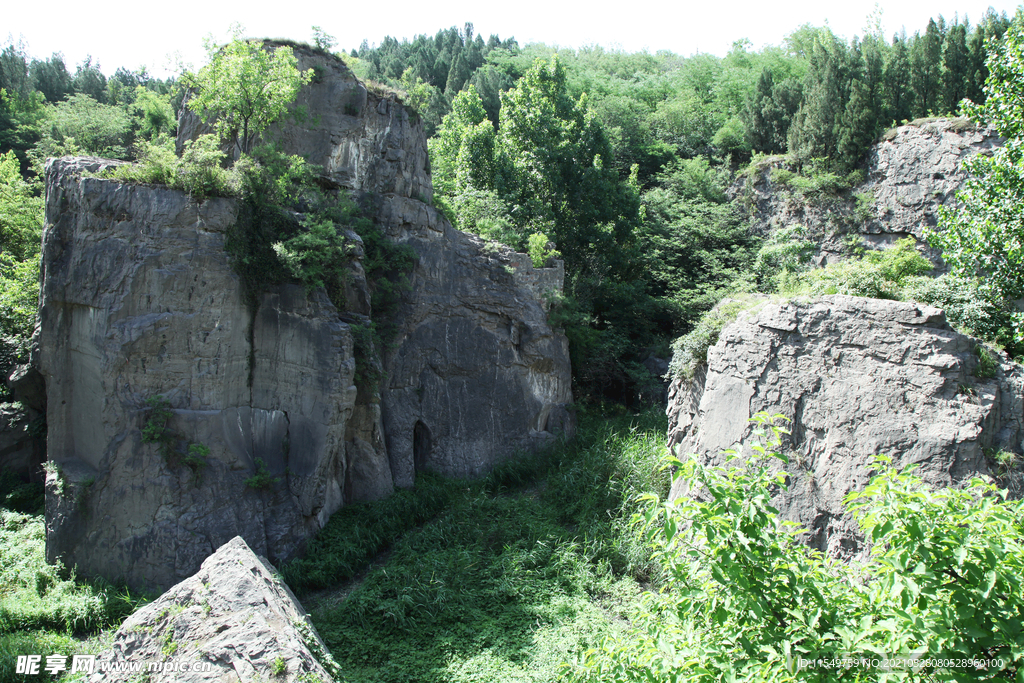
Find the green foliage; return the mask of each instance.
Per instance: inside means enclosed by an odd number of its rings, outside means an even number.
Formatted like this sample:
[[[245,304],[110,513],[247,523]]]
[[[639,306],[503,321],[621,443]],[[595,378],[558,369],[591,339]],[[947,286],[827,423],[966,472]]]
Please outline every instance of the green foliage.
[[[209,465],[207,458],[209,457],[210,451],[209,447],[198,443],[191,443],[188,447],[184,462],[193,472],[196,477],[200,476],[202,471]]]
[[[158,136],[152,141],[143,141],[139,143],[136,163],[116,166],[106,170],[102,176],[132,183],[163,184],[182,191],[197,200],[218,196],[233,196],[239,193],[238,175],[222,167],[226,154],[220,149],[216,135],[206,134],[186,142],[180,159],[174,153],[174,140],[166,136]]]
[[[209,42],[206,46],[210,62],[196,73],[187,73],[182,81],[195,92],[186,105],[208,123],[212,123],[221,139],[234,143],[240,152],[250,153],[258,136],[271,124],[283,116],[295,98],[300,87],[312,79],[312,69],[300,73],[291,47],[279,46],[271,51],[261,41],[243,41],[236,30],[234,41],[220,48]]]
[[[42,515],[44,511],[44,486],[38,482],[27,482],[12,470],[5,467],[0,470],[0,508],[28,515]]]
[[[348,263],[352,260],[354,246],[346,244],[345,238],[339,232],[336,224],[332,219],[306,215],[301,220],[302,230],[287,240],[276,242],[272,244],[275,253],[290,275],[304,284],[308,295],[318,288],[324,287],[332,301],[343,301],[345,285],[349,278]]]
[[[265,463],[262,458],[255,458],[255,472],[253,476],[246,479],[244,483],[247,487],[258,490],[268,490],[281,481],[280,478],[275,478],[266,467]]]
[[[974,376],[980,379],[989,379],[995,377],[999,364],[999,358],[993,351],[983,345],[979,345],[975,347],[975,353],[978,359],[977,363],[973,372]]]
[[[140,599],[121,589],[99,582],[92,585],[74,580],[60,563],[48,564],[45,558],[45,526],[41,516],[35,517],[0,509],[0,637],[18,632],[45,629],[69,633],[84,633],[118,623],[139,605]],[[10,639],[0,641],[10,647]]]
[[[803,238],[805,231],[803,225],[796,224],[777,229],[758,251],[752,269],[755,276],[758,291],[769,293],[777,291],[780,278],[788,280],[789,274],[805,271],[810,265],[811,259],[817,248],[816,244]]]
[[[131,139],[131,122],[127,113],[120,107],[102,104],[86,95],[78,94],[45,108],[39,126],[41,137],[29,154],[33,161],[36,172],[41,175],[45,161],[49,157],[58,157],[70,155],[94,155],[117,159],[128,158],[128,150]]]
[[[537,232],[528,237],[527,253],[530,255],[532,263],[535,268],[539,268],[544,267],[550,259],[560,257],[561,253],[554,249],[547,235],[542,232]]]
[[[154,92],[140,85],[136,87],[136,92],[132,109],[139,118],[141,123],[139,132],[144,140],[153,140],[162,135],[173,135],[177,126],[177,117],[171,105],[171,95]]]
[[[284,576],[291,583],[299,566],[314,568],[330,590],[302,594],[313,622],[348,680],[384,682],[469,681],[557,681],[561,662],[620,629],[620,620],[631,613],[638,591],[635,579],[651,580],[651,566],[629,524],[643,491],[666,492],[655,463],[664,446],[664,416],[654,410],[639,416],[582,415],[576,442],[501,464],[482,482],[451,481],[420,474],[415,491],[399,491],[388,500],[342,508],[313,541],[305,557],[285,566]]]
[[[21,178],[19,161],[13,151],[0,154],[0,253],[22,262],[28,260],[39,253],[43,218],[43,199],[40,195],[40,185],[27,182]]]
[[[934,266],[917,251],[917,242],[912,236],[898,241],[889,248],[877,251],[869,251],[860,259],[851,259],[829,264],[824,268],[789,274],[779,278],[781,292],[788,294],[804,294],[808,295],[841,294],[873,298],[898,300],[902,298],[904,284],[909,282],[911,278],[931,271]]]
[[[729,203],[725,192],[729,179],[728,169],[714,165],[704,156],[669,164],[665,171],[656,177],[659,186],[645,192],[643,198],[646,219],[642,228],[643,238],[641,250],[645,254],[644,262],[651,285],[650,290],[677,319],[662,325],[664,331],[679,334],[682,321],[691,322],[708,310],[729,290],[733,289],[747,276],[757,244],[734,204]]]
[[[169,459],[173,451],[177,438],[168,426],[169,420],[174,416],[170,408],[170,403],[161,395],[149,397],[145,402],[149,411],[149,416],[142,429],[142,443],[154,443],[158,445],[165,459]]]
[[[326,51],[330,51],[333,47],[337,45],[337,41],[335,37],[325,32],[318,26],[313,26],[312,30],[314,41],[314,46],[319,50]]]
[[[174,170],[172,186],[185,192],[189,195],[198,199],[214,196],[229,196],[234,193],[229,173],[221,166],[226,155],[219,147],[216,137],[212,135],[201,135],[197,139],[186,142],[179,162]]]
[[[755,445],[749,458],[734,456],[721,468],[670,459],[687,490],[703,493],[664,503],[653,496],[642,521],[671,589],[647,596],[646,613],[622,636],[588,652],[581,665],[572,671],[574,680],[607,682],[667,680],[804,681],[863,680],[877,670],[801,667],[800,660],[869,657],[913,652],[926,659],[988,659],[987,668],[926,666],[919,674],[904,672],[903,680],[1011,680],[1024,663],[1020,646],[1024,597],[1021,572],[1024,543],[1024,503],[1005,501],[1005,493],[976,478],[967,489],[930,490],[911,474],[894,470],[883,457],[875,460],[879,472],[863,491],[849,494],[847,505],[872,543],[870,561],[863,565],[834,562],[796,540],[805,531],[781,520],[770,501],[786,489],[785,458],[772,451],[782,431],[763,413],[754,419],[775,433],[771,446]]]
[[[938,278],[922,277],[912,277],[905,280],[902,298],[929,304],[943,309],[950,323],[968,334],[977,336],[989,342],[1006,348],[1011,355],[1018,357],[1024,348],[1015,340],[1015,326],[1013,314],[1007,308],[995,290],[976,278],[965,278],[947,274]]]
[[[978,155],[964,162],[963,166],[972,174],[958,194],[956,208],[941,207],[939,229],[930,235],[930,243],[943,249],[943,256],[955,275],[965,278],[981,278],[984,290],[990,290],[1005,302],[1003,306],[1012,310],[1012,302],[1024,296],[1024,252],[1020,247],[1024,230],[1024,108],[1021,101],[1024,92],[1024,14],[1019,11],[1001,43],[995,44],[986,65],[990,73],[985,85],[986,101],[982,106],[965,103],[964,109],[975,121],[990,121],[1008,142],[991,156]],[[1013,317],[1014,341],[1018,344],[1024,343],[1024,313],[1015,310]]]

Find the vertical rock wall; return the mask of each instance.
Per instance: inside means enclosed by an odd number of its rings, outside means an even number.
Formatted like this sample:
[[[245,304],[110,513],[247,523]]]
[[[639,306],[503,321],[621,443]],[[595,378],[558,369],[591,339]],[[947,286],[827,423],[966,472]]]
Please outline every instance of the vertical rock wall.
[[[276,561],[284,561],[344,503],[348,470],[358,466],[347,453],[346,434],[356,401],[352,333],[322,292],[308,298],[301,287],[286,284],[267,291],[254,319],[244,301],[242,288],[224,250],[225,230],[235,221],[235,201],[215,198],[198,204],[181,193],[166,188],[131,186],[81,175],[101,167],[99,160],[53,160],[48,166],[39,364],[47,385],[48,458],[47,495],[47,548],[49,559],[61,557],[84,574],[126,579],[136,587],[165,587],[195,572],[204,558],[236,534]],[[142,430],[154,413],[146,401],[161,395],[170,405],[170,453],[144,440]],[[194,471],[184,461],[191,443],[208,447],[207,465]],[[262,471],[267,474],[265,488],[246,483]],[[384,469],[381,487],[390,489],[390,472]]]
[[[433,208],[425,137],[417,118],[394,97],[366,91],[339,60],[308,48],[298,48],[301,67],[317,69],[317,79],[299,95],[307,116],[267,132],[288,152],[303,154],[324,167],[324,182],[357,193],[387,237],[413,247],[418,257],[394,324],[398,331],[381,358],[359,359],[383,365],[381,386],[355,386],[354,340],[348,321],[363,323],[370,314],[371,286],[363,274],[359,236],[348,234],[355,257],[345,311],[337,311],[322,291],[307,295],[297,284],[270,287],[252,318],[223,246],[238,209],[234,199],[193,200],[178,191],[88,177],[112,162],[96,159],[60,159],[48,165],[39,365],[46,380],[48,436],[47,551],[85,574],[126,580],[133,586],[161,590],[192,574],[213,550],[237,535],[276,564],[286,560],[344,503],[388,496],[395,485],[412,486],[417,471],[432,470],[455,476],[477,476],[518,450],[531,448],[572,427],[569,359],[566,339],[547,324],[542,295],[562,289],[562,267],[534,269],[527,256],[504,249],[485,249],[480,239],[458,232]],[[146,401],[162,395],[171,407],[169,451],[142,438],[153,411]],[[203,132],[202,123],[184,111],[179,129],[179,144]],[[208,449],[204,468],[187,465],[192,444]]]

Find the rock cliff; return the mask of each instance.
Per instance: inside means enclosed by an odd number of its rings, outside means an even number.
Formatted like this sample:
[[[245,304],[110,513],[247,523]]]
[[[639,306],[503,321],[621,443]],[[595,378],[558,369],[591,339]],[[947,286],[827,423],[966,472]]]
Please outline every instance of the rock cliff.
[[[979,354],[979,341],[950,329],[941,310],[923,305],[836,295],[805,302],[761,303],[726,327],[707,355],[707,368],[690,381],[679,377],[671,384],[669,406],[669,446],[680,459],[692,453],[705,462],[723,463],[722,450],[751,443],[753,428],[748,418],[761,411],[786,416],[791,434],[781,444],[789,457],[789,490],[775,502],[786,518],[802,523],[810,532],[809,543],[834,555],[847,556],[859,549],[856,523],[844,512],[843,499],[850,490],[863,488],[871,474],[871,458],[876,454],[890,455],[897,466],[917,464],[924,481],[936,486],[954,485],[978,474],[995,474],[996,465],[985,455],[995,448],[1020,453],[1024,436],[1024,369],[1000,358],[988,365]]]
[[[965,119],[930,119],[898,127],[872,148],[867,161],[867,177],[864,183],[836,195],[827,192],[801,194],[772,169],[785,167],[782,157],[775,158],[733,188],[734,197],[749,207],[754,233],[766,236],[780,228],[797,224],[806,228],[806,237],[820,245],[816,260],[820,265],[843,258],[848,251],[845,240],[851,235],[858,236],[870,247],[883,247],[907,236],[916,237],[928,257],[940,265],[939,254],[925,244],[925,229],[936,227],[939,206],[950,206],[966,176],[960,165],[964,159],[975,154],[990,154],[1003,142],[992,129],[978,128]]]
[[[196,202],[173,190],[89,177],[112,162],[96,159],[59,159],[48,164],[39,366],[46,380],[48,436],[47,551],[85,574],[125,579],[134,586],[160,590],[193,573],[213,550],[237,535],[276,564],[290,558],[341,504],[389,495],[395,485],[412,486],[417,471],[427,469],[457,476],[476,476],[519,449],[532,447],[571,427],[569,363],[566,340],[547,325],[543,293],[562,288],[561,268],[534,269],[526,256],[486,248],[480,240],[456,231],[428,203],[431,193],[425,138],[419,121],[394,96],[369,92],[337,60],[309,48],[296,48],[301,67],[318,69],[318,78],[299,96],[308,116],[270,130],[288,153],[307,153],[325,168],[324,182],[357,193],[387,237],[410,245],[419,256],[394,324],[399,332],[381,360],[385,378],[379,388],[355,383],[355,346],[349,321],[366,321],[371,297],[361,266],[358,235],[347,234],[356,255],[346,311],[338,311],[324,294],[286,283],[266,288],[253,318],[223,246],[239,207],[231,198]],[[202,127],[184,115],[179,143]],[[156,396],[167,402],[170,417],[153,424],[161,409]]]

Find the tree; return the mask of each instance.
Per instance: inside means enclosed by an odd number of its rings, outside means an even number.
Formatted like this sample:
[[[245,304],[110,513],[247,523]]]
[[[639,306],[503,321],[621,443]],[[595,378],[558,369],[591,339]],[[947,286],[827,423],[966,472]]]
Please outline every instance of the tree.
[[[235,40],[220,49],[207,45],[210,62],[196,74],[186,74],[185,82],[195,93],[186,105],[206,122],[212,122],[221,138],[233,142],[241,152],[248,153],[259,135],[272,123],[282,117],[302,86],[311,80],[313,71],[300,72],[291,47],[281,46],[272,49],[262,42],[241,40],[236,35]]]
[[[972,175],[958,194],[958,205],[954,208],[941,207],[938,230],[929,236],[932,244],[943,249],[943,256],[955,275],[966,277],[982,277],[985,290],[994,291],[1009,307],[1024,296],[1024,11],[1018,11],[1002,42],[991,44],[992,50],[987,62],[989,76],[986,82],[984,104],[965,104],[965,112],[978,122],[989,121],[1008,142],[991,156],[977,155],[962,164]],[[1024,314],[1017,310],[1014,314],[1016,343],[1024,342]]]

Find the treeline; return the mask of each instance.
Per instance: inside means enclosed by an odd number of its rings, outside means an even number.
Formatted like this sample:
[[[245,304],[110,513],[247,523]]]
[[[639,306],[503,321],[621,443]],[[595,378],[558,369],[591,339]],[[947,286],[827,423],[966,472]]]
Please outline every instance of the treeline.
[[[23,44],[9,44],[0,51],[0,152],[15,152],[24,171],[38,173],[47,157],[69,154],[94,154],[120,159],[131,159],[133,146],[139,136],[149,140],[155,135],[172,132],[176,126],[176,114],[184,94],[176,78],[162,79],[151,77],[144,68],[132,71],[120,66],[109,79],[100,71],[100,65],[88,57],[71,72],[62,54],[56,53],[44,60],[29,56]]]
[[[577,395],[627,401],[648,381],[642,364],[647,356],[666,354],[665,341],[690,330],[697,319],[728,292],[761,287],[753,270],[762,246],[748,231],[744,214],[726,196],[733,171],[757,154],[787,154],[795,171],[856,176],[868,150],[886,128],[922,116],[954,114],[965,97],[983,101],[987,46],[1001,38],[1010,20],[990,11],[975,27],[964,21],[931,20],[924,32],[883,40],[880,31],[845,42],[826,28],[802,27],[787,36],[782,46],[753,51],[747,41],[737,41],[726,57],[610,52],[597,47],[568,50],[472,38],[472,26],[400,42],[388,38],[380,48],[361,47],[350,62],[365,74],[375,73],[399,89],[409,87],[414,67],[425,74],[438,45],[485,46],[488,51],[472,51],[481,66],[440,87],[441,67],[431,74],[434,100],[450,110],[429,141],[437,202],[459,227],[531,252],[538,263],[555,250],[566,260],[566,295],[554,312],[570,338]],[[504,93],[494,83],[513,83]]]

